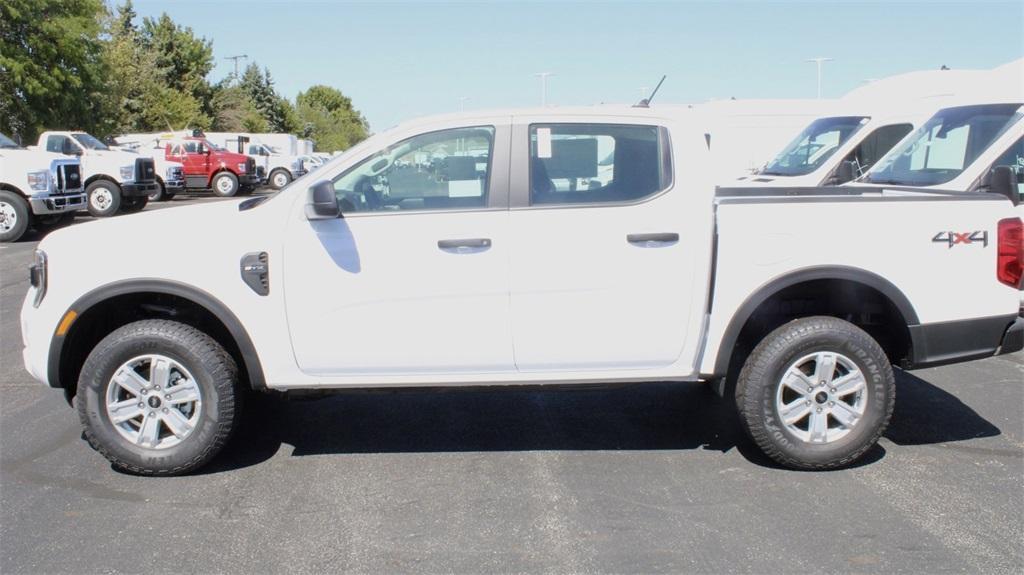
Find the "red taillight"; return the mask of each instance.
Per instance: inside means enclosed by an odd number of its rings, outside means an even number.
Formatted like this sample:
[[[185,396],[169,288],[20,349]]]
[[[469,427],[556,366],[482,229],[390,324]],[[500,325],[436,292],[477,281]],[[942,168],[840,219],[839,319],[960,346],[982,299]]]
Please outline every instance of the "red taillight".
[[[1024,275],[1024,224],[1021,219],[1015,217],[998,221],[997,268],[997,277],[1000,282],[1021,289],[1021,280]]]

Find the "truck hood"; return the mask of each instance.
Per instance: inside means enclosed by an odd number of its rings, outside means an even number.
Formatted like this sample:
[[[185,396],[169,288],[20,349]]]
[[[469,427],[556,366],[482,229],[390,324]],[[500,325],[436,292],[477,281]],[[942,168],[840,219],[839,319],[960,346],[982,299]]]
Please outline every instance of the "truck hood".
[[[53,160],[72,160],[75,158],[60,154],[38,150],[22,149],[0,149],[0,157],[15,159],[20,162],[24,162],[29,165],[38,165],[42,169],[48,169]]]
[[[120,160],[126,162],[126,165],[134,162],[135,158],[144,157],[137,153],[118,150],[87,150],[85,153],[86,156],[103,158],[107,158],[111,160]]]

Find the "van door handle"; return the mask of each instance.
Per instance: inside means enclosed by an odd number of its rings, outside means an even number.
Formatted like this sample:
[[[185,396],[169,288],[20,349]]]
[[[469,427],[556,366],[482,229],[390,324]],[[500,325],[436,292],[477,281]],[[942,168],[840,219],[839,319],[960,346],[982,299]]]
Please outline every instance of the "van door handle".
[[[627,241],[632,244],[665,243],[679,242],[679,233],[641,233],[639,234],[627,234]]]
[[[439,240],[437,243],[439,249],[448,250],[464,248],[489,248],[492,244],[491,239],[487,238],[474,238],[470,239],[453,239]]]

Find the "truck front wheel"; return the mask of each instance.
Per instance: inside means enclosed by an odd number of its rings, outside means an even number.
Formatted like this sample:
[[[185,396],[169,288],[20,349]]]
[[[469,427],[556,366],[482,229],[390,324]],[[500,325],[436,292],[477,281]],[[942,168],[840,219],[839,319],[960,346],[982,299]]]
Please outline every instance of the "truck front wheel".
[[[14,242],[21,238],[28,228],[30,216],[29,207],[24,198],[10,191],[0,190],[0,242]]]
[[[232,197],[238,192],[239,186],[238,180],[236,176],[230,172],[222,172],[214,176],[212,183],[213,190],[216,195],[222,197]]]
[[[143,210],[149,201],[148,196],[140,196],[136,197],[132,197],[124,198],[121,207],[121,212],[128,214],[135,213]]]
[[[89,213],[94,217],[106,217],[115,215],[119,210],[121,203],[121,192],[119,187],[116,183],[106,180],[97,180],[87,186],[86,190],[87,196],[87,208]]]
[[[291,173],[283,169],[279,169],[274,171],[270,174],[269,181],[274,189],[281,189],[288,185],[292,180]]]
[[[83,366],[78,383],[77,406],[88,442],[119,470],[146,475],[175,475],[189,472],[203,466],[222,449],[239,420],[241,394],[236,363],[224,348],[206,334],[188,325],[168,320],[143,320],[120,327],[103,339],[90,353]]]
[[[797,469],[820,470],[842,467],[855,461],[876,443],[888,425],[895,402],[895,384],[893,370],[884,351],[870,335],[852,324],[832,317],[811,317],[792,321],[771,332],[755,347],[742,368],[736,387],[736,401],[743,427],[765,454],[780,464]]]

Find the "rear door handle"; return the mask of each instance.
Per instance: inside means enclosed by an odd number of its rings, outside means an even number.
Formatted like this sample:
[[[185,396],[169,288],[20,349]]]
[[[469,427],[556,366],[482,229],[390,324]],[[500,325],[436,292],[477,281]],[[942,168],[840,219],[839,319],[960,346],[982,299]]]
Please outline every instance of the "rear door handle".
[[[670,243],[679,241],[679,233],[642,233],[638,234],[627,234],[627,242],[634,244],[661,243]]]
[[[453,239],[439,240],[437,243],[439,249],[446,250],[457,250],[461,248],[489,248],[492,244],[491,239],[487,238],[473,238],[469,239]]]

